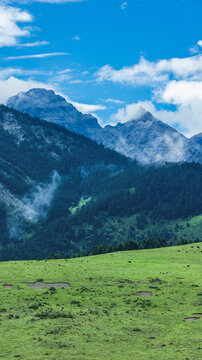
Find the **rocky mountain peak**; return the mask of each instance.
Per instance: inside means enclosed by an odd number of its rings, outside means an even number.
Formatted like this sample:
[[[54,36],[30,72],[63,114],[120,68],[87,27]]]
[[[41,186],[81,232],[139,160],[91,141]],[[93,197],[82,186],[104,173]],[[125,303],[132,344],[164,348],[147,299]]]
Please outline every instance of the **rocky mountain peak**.
[[[56,95],[53,90],[48,90],[39,88],[35,88],[26,92],[22,92],[12,97],[8,100],[7,105],[17,110],[42,119],[51,122],[53,122],[68,129],[69,130],[90,137],[93,131],[101,129],[96,118],[91,115],[87,114],[83,114],[76,109],[71,103],[67,102],[65,98],[59,95]]]
[[[187,138],[175,129],[160,120],[156,119],[150,112],[141,109],[138,117],[126,122],[120,123],[114,126],[108,125],[102,128],[94,116],[87,114],[83,114],[76,109],[73,105],[69,103],[61,96],[55,94],[53,90],[39,89],[32,89],[25,93],[20,93],[8,100],[8,105],[20,111],[28,113],[28,114],[62,126],[76,133],[84,135],[104,145],[108,148],[112,149],[140,162],[146,163],[190,161],[202,162],[202,136],[199,134],[191,139]]]
[[[33,88],[26,92],[21,92],[18,94],[8,99],[7,105],[14,108],[22,111],[23,110],[29,109],[31,107],[35,106],[38,108],[44,107],[48,107],[63,106],[73,108],[73,105],[67,102],[62,96],[58,95],[55,94],[53,90],[48,90],[44,88]]]
[[[142,115],[140,116],[139,120],[144,121],[153,121],[155,118],[154,117],[150,112],[146,111],[143,109]]]

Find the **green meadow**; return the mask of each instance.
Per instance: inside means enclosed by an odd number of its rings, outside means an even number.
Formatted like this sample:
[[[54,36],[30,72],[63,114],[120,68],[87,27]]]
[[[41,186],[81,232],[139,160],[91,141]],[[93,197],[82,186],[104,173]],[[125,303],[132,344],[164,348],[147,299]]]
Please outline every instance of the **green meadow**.
[[[17,358],[27,360],[175,360],[202,360],[202,243],[189,245],[149,250],[121,252],[82,258],[59,260],[4,262],[0,263],[0,359],[13,360]]]

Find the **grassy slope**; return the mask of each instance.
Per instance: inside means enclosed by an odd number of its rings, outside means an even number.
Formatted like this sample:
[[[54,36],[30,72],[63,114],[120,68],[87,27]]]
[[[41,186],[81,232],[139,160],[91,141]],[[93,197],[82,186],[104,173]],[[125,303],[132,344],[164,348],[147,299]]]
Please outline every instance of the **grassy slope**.
[[[1,303],[0,324],[1,328],[0,347],[0,358],[8,360],[13,360],[17,354],[23,360],[104,360],[129,360],[133,359],[142,360],[152,359],[165,360],[181,359],[198,360],[202,358],[202,348],[200,344],[202,328],[202,318],[195,322],[188,322],[183,319],[192,316],[192,313],[202,312],[202,288],[201,243],[179,247],[109,254],[85,258],[72,259],[67,261],[63,260],[16,262],[0,263],[0,289]],[[58,289],[54,292],[48,289],[34,290],[21,283],[35,281],[40,278],[47,282],[70,282],[71,288]],[[150,298],[138,297],[135,292],[144,290],[154,292]],[[48,319],[40,319],[36,315],[49,310]],[[6,283],[14,285],[14,288],[6,288],[1,285]],[[65,313],[67,318],[50,318]]]

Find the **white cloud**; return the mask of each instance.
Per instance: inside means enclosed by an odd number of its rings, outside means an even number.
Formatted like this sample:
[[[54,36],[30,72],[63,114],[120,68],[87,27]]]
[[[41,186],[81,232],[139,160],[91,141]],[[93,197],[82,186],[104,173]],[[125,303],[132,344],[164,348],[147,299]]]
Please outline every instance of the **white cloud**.
[[[44,58],[54,56],[58,56],[69,55],[69,53],[62,52],[59,52],[55,53],[50,53],[36,54],[30,55],[14,56],[8,57],[7,60],[12,60],[23,59],[40,58]]]
[[[155,91],[155,95],[158,101],[160,102],[169,103],[177,105],[183,104],[184,105],[188,105],[194,101],[197,100],[202,101],[202,81],[185,81],[187,80],[179,81],[174,80],[169,82],[168,82],[164,88],[158,91]]]
[[[71,72],[72,70],[68,68],[67,68],[65,69],[64,69],[60,71],[58,71],[58,74],[66,74]]]
[[[22,44],[18,44],[18,47],[32,47],[45,46],[50,44],[49,42],[45,41],[37,41],[35,42]]]
[[[91,104],[86,104],[73,101],[67,96],[62,93],[56,83],[50,79],[50,82],[46,83],[41,82],[33,80],[29,78],[24,80],[18,78],[14,75],[28,76],[34,74],[36,71],[29,71],[18,68],[7,68],[3,69],[0,69],[0,103],[6,104],[8,98],[21,92],[25,92],[33,88],[44,88],[48,90],[54,90],[58,94],[62,96],[69,102],[73,104],[77,109],[83,113],[91,113],[93,116],[95,111],[104,110],[107,108],[103,105]]]
[[[71,84],[76,84],[83,83],[83,80],[79,79],[73,79],[71,74],[72,70],[67,68],[67,69],[62,70],[57,72],[57,75],[56,75],[49,80],[53,83],[61,83],[65,81],[67,81]]]
[[[17,43],[19,38],[23,37],[27,37],[30,36],[30,32],[26,29],[18,27],[18,23],[22,23],[31,22],[33,19],[31,15],[27,11],[23,11],[20,9],[12,7],[4,6],[0,6],[0,47],[7,46],[15,46]]]
[[[73,37],[72,36],[72,40],[75,41],[80,41],[81,40],[80,36],[76,35]]]
[[[85,0],[4,0],[5,3],[10,3],[27,4],[36,2],[41,3],[45,3],[56,4],[60,4],[69,2],[72,3],[76,3],[84,1]]]
[[[11,67],[7,67],[9,68],[0,68],[0,79],[6,79],[10,76],[18,75],[23,76],[29,76],[39,74],[41,73],[37,70],[27,70],[19,68]]]
[[[83,83],[83,80],[79,79],[74,79],[70,81],[70,84],[78,84]]]
[[[83,71],[82,74],[84,76],[89,74],[89,71]]]
[[[129,67],[125,67],[119,70],[113,69],[110,65],[106,65],[99,70],[96,75],[98,81],[111,81],[115,83],[121,83],[121,84],[137,86],[142,85],[151,84],[155,82],[160,82],[164,81],[168,79],[167,75],[160,76],[157,72],[155,66],[151,63],[142,57],[140,60],[139,64]]]
[[[71,75],[70,75],[67,73],[64,74],[56,75],[55,76],[51,78],[51,82],[54,83],[58,83],[66,81],[68,81],[72,78]]]
[[[202,132],[202,81],[171,81],[163,88],[155,92],[155,97],[158,102],[163,103],[169,104],[173,104],[177,106],[177,112],[169,112],[169,114],[165,113],[166,121],[172,125],[177,123],[182,128],[185,135],[191,136],[197,133]]]
[[[173,58],[168,60],[164,59],[160,60],[156,62],[151,62],[147,60],[143,57],[141,57],[139,63],[131,66],[125,67],[119,70],[115,70],[112,66],[106,65],[99,69],[97,73],[96,72],[97,81],[110,81],[115,83],[119,83],[127,85],[140,86],[144,85],[153,86],[158,83],[164,83],[168,81],[172,75],[179,79],[182,78],[202,79],[202,55],[197,55],[192,57],[182,58]]]
[[[176,111],[157,110],[151,101],[140,102],[135,104],[131,104],[119,110],[112,118],[113,122],[118,121],[122,122],[131,120],[139,115],[140,108],[144,108],[149,111],[157,117],[167,123],[179,129],[187,136],[191,136],[198,132],[202,132],[202,53],[188,58],[173,58],[168,60],[164,59],[155,62],[151,62],[142,57],[138,63],[129,67],[124,67],[120,70],[116,70],[109,65],[102,67],[97,73],[97,81],[109,81],[125,85],[140,86],[148,86],[152,88],[153,94],[153,99],[163,106],[168,105],[172,105],[176,106]],[[198,46],[202,46],[202,41],[198,41]]]
[[[109,99],[105,99],[105,102],[117,104],[122,104],[125,102],[117,99],[107,98]]]
[[[199,49],[198,45],[195,45],[189,49],[190,54],[194,55],[195,54],[199,53],[200,50]]]
[[[196,45],[195,45],[189,49],[190,53],[192,54],[196,54],[200,52],[201,52],[202,42],[202,40],[199,40]]]
[[[125,10],[127,7],[128,3],[125,1],[120,5],[122,6],[120,6],[122,10]]]
[[[81,2],[84,0],[26,0],[29,2],[38,2],[51,3],[55,3],[57,4],[70,2],[74,3]]]
[[[18,44],[20,38],[24,37],[28,37],[32,34],[30,33],[31,30],[26,27],[20,26],[19,23],[27,23],[32,21],[33,17],[28,11],[24,11],[18,8],[10,6],[8,5],[17,4],[28,4],[33,2],[44,3],[53,3],[57,4],[70,2],[75,3],[83,1],[84,0],[0,0],[1,3],[0,8],[0,47],[9,46],[14,46],[19,45],[19,47],[30,47],[43,46],[49,43],[45,41],[37,41],[32,43],[22,44]],[[77,35],[74,40],[81,40]]]
[[[199,100],[194,100],[194,102],[181,104],[177,106],[176,110],[172,111],[163,109],[158,110],[155,106],[151,101],[140,101],[136,103],[126,105],[125,107],[118,110],[118,112],[112,115],[111,120],[112,120],[111,124],[114,125],[118,122],[122,122],[122,123],[140,118],[142,114],[146,111],[150,112],[153,116],[162,121],[170,125],[170,126],[177,127],[185,136],[190,137],[197,133],[202,132],[202,102]]]
[[[95,112],[95,111],[102,110],[106,110],[106,107],[102,105],[98,105],[84,104],[72,101],[70,101],[80,112],[85,113],[91,113],[91,114]]]
[[[141,117],[145,112],[146,111],[148,111],[154,114],[155,110],[155,108],[151,101],[140,101],[139,102],[126,105],[125,107],[119,109],[117,113],[113,114],[111,118],[114,122],[114,125],[117,121],[121,123],[122,123],[137,119]]]
[[[0,103],[1,103],[5,104],[9,97],[13,96],[22,91],[27,91],[31,89],[32,88],[40,88],[53,89],[53,87],[49,84],[45,84],[41,82],[32,80],[33,79],[24,80],[17,78],[13,76],[8,77],[10,78],[4,79],[0,79]]]

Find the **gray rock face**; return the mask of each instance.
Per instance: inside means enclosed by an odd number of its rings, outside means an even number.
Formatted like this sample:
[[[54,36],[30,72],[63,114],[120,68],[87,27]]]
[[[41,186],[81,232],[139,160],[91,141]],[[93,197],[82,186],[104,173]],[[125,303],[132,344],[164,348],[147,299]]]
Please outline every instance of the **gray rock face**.
[[[194,136],[189,140],[192,140],[193,141],[202,147],[202,133],[200,133]]]
[[[107,147],[138,161],[142,163],[190,161],[202,162],[202,135],[200,134],[190,140],[174,129],[161,121],[154,118],[150,113],[146,112],[138,119],[124,123],[120,123],[115,126],[108,125],[103,128],[99,125],[97,119],[90,115],[85,115],[78,111],[73,105],[68,103],[63,97],[56,95],[52,90],[38,89],[33,89],[25,93],[20,93],[8,100],[8,106],[12,107],[18,110],[51,122],[53,122],[65,127],[70,130],[89,137],[99,143],[103,144]]]
[[[96,118],[91,115],[87,115],[83,114],[76,109],[73,105],[67,102],[64,98],[60,96],[55,94],[52,90],[40,89],[32,89],[27,92],[22,92],[17,95],[10,98],[7,103],[8,106],[20,111],[47,121],[55,123],[64,127],[73,132],[84,135],[90,137],[93,131],[101,129]]]
[[[197,162],[202,161],[202,147],[201,147],[188,139],[170,126],[156,119],[149,113],[145,112],[141,118],[124,123],[120,123],[115,126],[106,126],[103,131],[99,140],[98,136],[96,138],[106,146],[115,150],[142,163],[165,162],[195,161]]]

